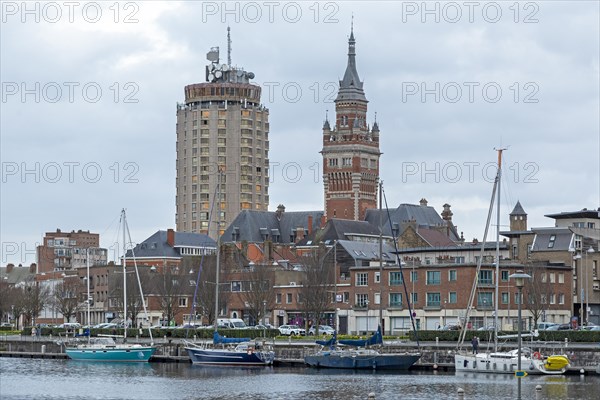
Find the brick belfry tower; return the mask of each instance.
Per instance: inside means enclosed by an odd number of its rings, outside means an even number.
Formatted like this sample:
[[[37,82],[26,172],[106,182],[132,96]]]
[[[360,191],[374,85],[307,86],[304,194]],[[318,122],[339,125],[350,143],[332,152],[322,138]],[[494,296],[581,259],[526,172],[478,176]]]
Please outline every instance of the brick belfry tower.
[[[371,129],[366,125],[367,101],[363,89],[363,83],[359,78],[356,66],[355,39],[351,28],[347,66],[335,100],[336,112],[335,124],[332,130],[327,117],[323,126],[323,147],[321,153],[323,157],[323,170],[325,213],[327,219],[334,218],[356,220],[363,220],[366,209],[377,208],[377,197],[379,173],[379,160],[381,153],[379,149],[379,128],[376,120]]]

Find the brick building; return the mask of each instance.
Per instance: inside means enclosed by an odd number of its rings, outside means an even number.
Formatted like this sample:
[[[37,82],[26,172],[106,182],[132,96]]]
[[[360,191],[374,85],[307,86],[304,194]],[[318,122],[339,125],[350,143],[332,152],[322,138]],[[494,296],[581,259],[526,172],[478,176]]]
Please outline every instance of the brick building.
[[[45,273],[55,271],[62,271],[78,269],[86,266],[88,254],[90,264],[95,265],[107,264],[107,249],[100,248],[100,238],[98,234],[80,230],[68,232],[62,232],[59,228],[55,232],[47,232],[43,239],[43,245],[37,247],[37,257],[38,273]]]

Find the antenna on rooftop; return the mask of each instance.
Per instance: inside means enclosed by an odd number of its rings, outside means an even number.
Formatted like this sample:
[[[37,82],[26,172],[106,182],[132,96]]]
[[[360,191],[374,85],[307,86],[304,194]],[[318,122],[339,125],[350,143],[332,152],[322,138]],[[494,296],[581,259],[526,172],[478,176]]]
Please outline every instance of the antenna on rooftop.
[[[228,48],[227,52],[228,62],[228,66],[231,66],[231,43],[230,32],[230,28],[228,25],[227,30],[227,38]]]

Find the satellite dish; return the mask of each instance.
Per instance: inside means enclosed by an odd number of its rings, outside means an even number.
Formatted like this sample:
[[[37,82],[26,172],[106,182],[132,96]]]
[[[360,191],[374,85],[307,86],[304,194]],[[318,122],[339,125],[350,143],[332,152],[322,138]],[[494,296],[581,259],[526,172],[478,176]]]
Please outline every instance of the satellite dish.
[[[222,76],[222,71],[218,70],[217,70],[214,75],[217,79],[221,78]]]
[[[211,73],[208,75],[208,80],[210,81],[214,81],[215,76]]]
[[[212,62],[218,62],[219,60],[219,54],[218,50],[212,50],[207,53],[207,59]]]
[[[255,75],[253,72],[248,72],[247,75],[249,79],[254,79]]]
[[[239,70],[237,72],[237,76],[240,77],[244,76],[243,75],[243,71]]]

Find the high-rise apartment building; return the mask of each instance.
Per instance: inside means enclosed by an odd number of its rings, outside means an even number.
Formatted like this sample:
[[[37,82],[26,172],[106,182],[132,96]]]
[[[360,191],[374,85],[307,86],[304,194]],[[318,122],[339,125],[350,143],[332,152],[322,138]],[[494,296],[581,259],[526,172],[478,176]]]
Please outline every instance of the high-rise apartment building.
[[[323,147],[321,153],[323,157],[323,168],[325,213],[326,219],[337,218],[355,220],[363,220],[367,209],[377,207],[377,197],[379,173],[379,159],[381,154],[379,148],[379,128],[376,120],[371,128],[366,124],[367,100],[356,67],[355,39],[352,30],[349,40],[348,62],[344,76],[339,83],[339,91],[335,100],[336,118],[334,127],[326,120],[323,127]]]
[[[228,35],[228,63],[220,63],[218,47],[211,49],[206,56],[211,63],[206,67],[206,82],[185,86],[185,103],[177,105],[176,216],[176,231],[204,233],[214,238],[218,235],[216,220],[219,220],[221,233],[243,209],[268,210],[269,162],[268,158],[269,140],[268,109],[260,104],[261,87],[250,82],[254,77],[253,73],[231,65],[231,42]]]

